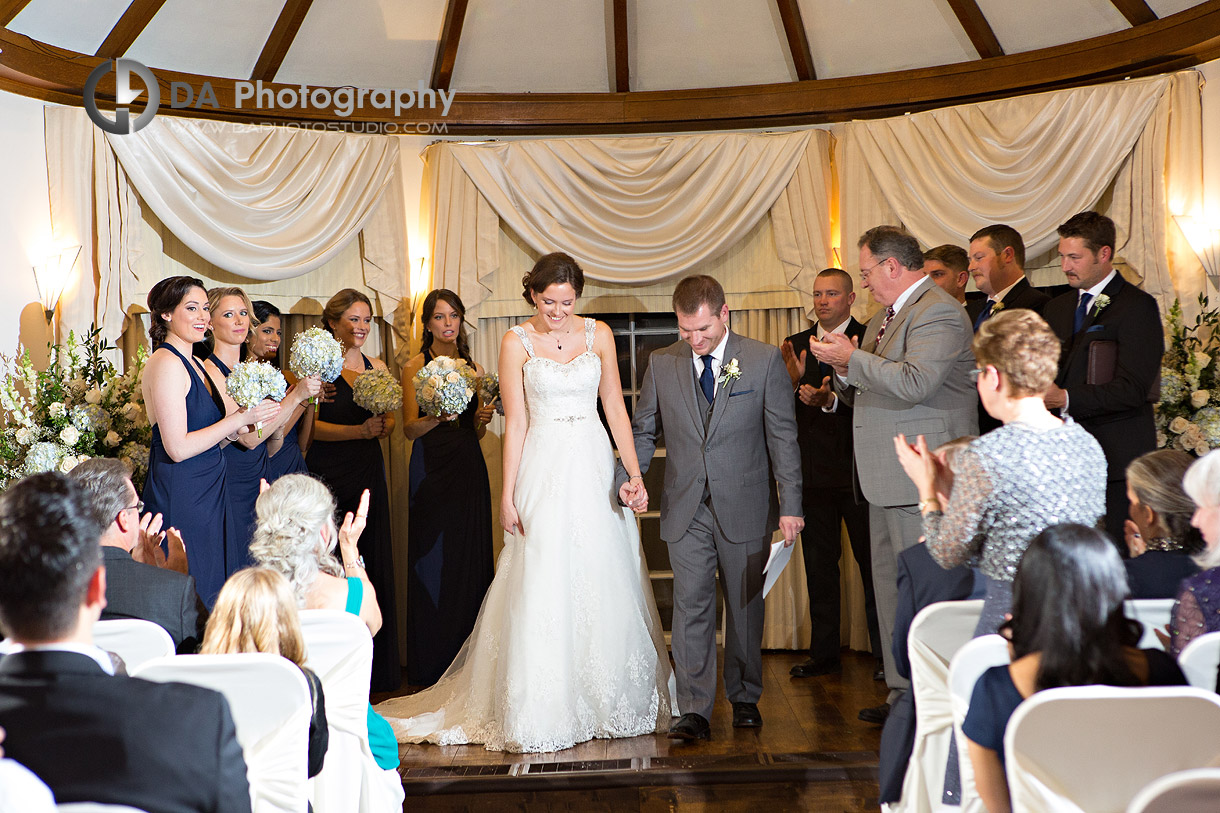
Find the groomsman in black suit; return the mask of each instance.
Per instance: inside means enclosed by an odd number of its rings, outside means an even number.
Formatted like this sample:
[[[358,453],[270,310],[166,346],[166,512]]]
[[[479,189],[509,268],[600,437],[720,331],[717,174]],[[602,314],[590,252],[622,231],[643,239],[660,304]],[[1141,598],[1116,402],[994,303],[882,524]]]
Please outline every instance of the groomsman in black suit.
[[[1044,308],[1043,315],[1063,344],[1056,382],[1044,396],[1046,405],[1072,417],[1098,440],[1107,459],[1106,529],[1126,557],[1122,525],[1127,515],[1125,468],[1135,458],[1157,447],[1153,408],[1164,346],[1162,323],[1156,300],[1119,275],[1112,265],[1117,231],[1112,220],[1094,211],[1079,213],[1058,228],[1061,264],[1072,291],[1052,299]]]
[[[860,341],[866,328],[850,315],[855,296],[850,276],[838,268],[823,269],[814,282],[814,304],[818,324],[785,340],[781,351],[795,390],[795,408],[802,465],[805,527],[801,535],[809,598],[812,633],[808,660],[791,668],[793,677],[811,677],[840,671],[840,584],[841,524],[846,524],[850,543],[862,576],[872,652],[879,657],[880,637],[873,589],[867,502],[858,499],[852,481],[852,408],[840,402],[832,413],[822,409],[832,405],[831,367],[814,359],[808,352],[811,341],[819,341],[826,333],[839,332]]]

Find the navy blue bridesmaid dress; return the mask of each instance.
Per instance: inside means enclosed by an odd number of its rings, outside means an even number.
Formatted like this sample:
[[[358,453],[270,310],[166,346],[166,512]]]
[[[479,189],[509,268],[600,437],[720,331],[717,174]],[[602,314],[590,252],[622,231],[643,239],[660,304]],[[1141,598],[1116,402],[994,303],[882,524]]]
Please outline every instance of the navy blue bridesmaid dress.
[[[300,473],[308,474],[309,470],[299,444],[298,426],[305,418],[304,412],[285,433],[282,447],[267,459],[267,479],[269,483],[287,474]],[[306,403],[306,409],[316,409],[313,405]]]
[[[225,561],[225,578],[236,571],[254,564],[248,552],[255,525],[255,503],[259,494],[260,480],[265,478],[270,481],[268,474],[268,455],[265,441],[252,449],[235,442],[227,444],[222,450],[227,469],[227,493],[228,509],[235,532],[227,540]],[[226,379],[232,371],[213,353],[208,357]]]
[[[142,496],[146,512],[162,514],[164,527],[175,527],[182,533],[186,549],[190,574],[194,577],[199,595],[210,610],[228,573],[226,558],[229,537],[235,533],[229,515],[226,481],[227,469],[225,457],[218,444],[190,458],[176,462],[166,452],[158,426],[153,426],[149,468]],[[205,384],[201,367],[168,343],[162,343],[154,352],[167,350],[177,356],[187,370],[192,383],[186,397],[187,431],[194,432],[223,420],[225,410],[220,395]]]

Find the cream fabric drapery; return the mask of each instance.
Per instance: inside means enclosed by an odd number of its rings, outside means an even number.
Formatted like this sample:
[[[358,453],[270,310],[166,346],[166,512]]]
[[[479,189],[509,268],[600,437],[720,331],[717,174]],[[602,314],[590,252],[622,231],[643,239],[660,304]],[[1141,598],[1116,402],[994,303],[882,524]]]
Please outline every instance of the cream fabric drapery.
[[[1200,266],[1171,219],[1171,208],[1196,206],[1201,198],[1201,159],[1198,72],[1188,72],[955,107],[888,119],[844,124],[841,145],[842,230],[844,246],[851,246],[866,229],[881,223],[902,223],[927,246],[948,242],[964,245],[976,229],[990,223],[1007,223],[1022,233],[1030,257],[1046,252],[1057,243],[1056,227],[1077,212],[1100,206],[1115,221],[1119,231],[1118,253],[1143,280],[1143,287],[1165,304],[1177,294],[1191,300],[1203,286]],[[855,251],[845,251],[844,264],[856,269]],[[862,316],[870,307],[861,300],[857,306]]]
[[[724,254],[751,232],[770,211],[777,249],[790,286],[809,291],[812,279],[831,257],[832,136],[823,129],[773,135],[730,134],[636,138],[551,140],[480,144],[438,143],[425,150],[424,204],[432,229],[433,286],[456,290],[474,315],[496,284],[492,277],[500,267],[498,232],[501,218],[534,253],[565,250],[579,260],[590,278],[611,285],[637,286],[685,273]]]

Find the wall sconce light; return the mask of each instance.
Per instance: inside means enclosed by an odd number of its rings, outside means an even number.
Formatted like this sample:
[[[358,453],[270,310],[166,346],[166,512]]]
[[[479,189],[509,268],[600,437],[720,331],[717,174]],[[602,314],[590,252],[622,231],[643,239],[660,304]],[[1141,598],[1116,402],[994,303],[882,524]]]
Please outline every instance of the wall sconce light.
[[[410,287],[410,296],[413,307],[413,311],[417,307],[428,287],[428,274],[425,268],[427,261],[427,256],[419,255],[411,259],[411,271],[409,283]]]
[[[47,323],[51,324],[60,299],[69,280],[72,271],[82,250],[82,246],[76,246],[48,256],[44,262],[33,267],[36,286],[44,311]]]
[[[1220,289],[1220,222],[1211,218],[1183,215],[1174,215],[1174,219],[1197,256],[1213,285]]]

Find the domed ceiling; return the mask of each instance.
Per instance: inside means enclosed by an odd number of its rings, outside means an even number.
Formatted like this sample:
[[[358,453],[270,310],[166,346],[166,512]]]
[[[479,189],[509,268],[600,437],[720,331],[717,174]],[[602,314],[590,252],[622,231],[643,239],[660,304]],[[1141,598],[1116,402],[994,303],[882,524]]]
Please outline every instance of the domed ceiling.
[[[223,89],[260,80],[268,87],[440,88],[456,93],[444,121],[459,132],[635,131],[798,124],[876,115],[1180,68],[1220,55],[1220,0],[692,0],[0,0],[0,87],[58,101],[79,100],[88,72],[105,59],[125,57],[151,67],[167,92],[172,81],[214,85],[221,102],[216,110],[178,111],[237,119],[252,118],[225,101]],[[367,103],[345,119],[352,121],[441,121],[440,110],[385,111]],[[304,107],[279,113],[281,119],[328,117]]]

